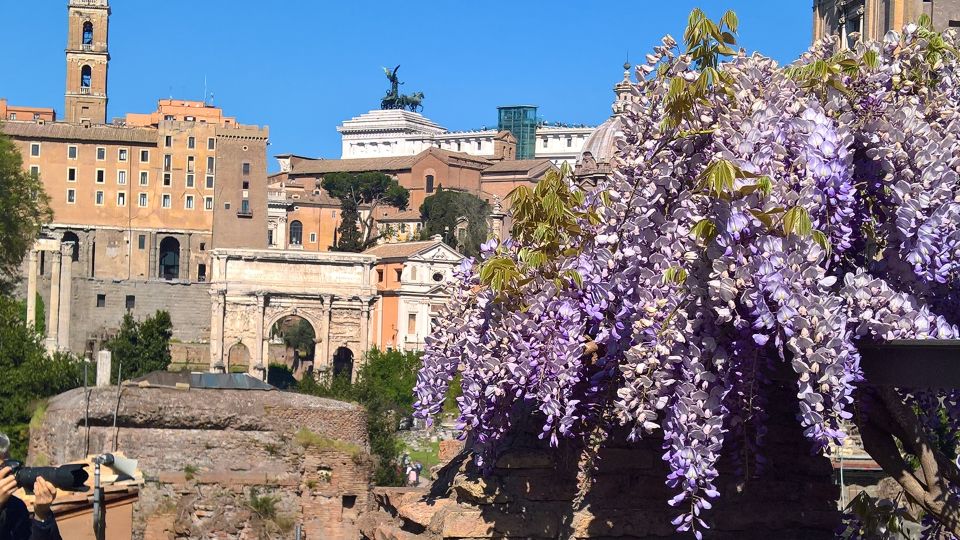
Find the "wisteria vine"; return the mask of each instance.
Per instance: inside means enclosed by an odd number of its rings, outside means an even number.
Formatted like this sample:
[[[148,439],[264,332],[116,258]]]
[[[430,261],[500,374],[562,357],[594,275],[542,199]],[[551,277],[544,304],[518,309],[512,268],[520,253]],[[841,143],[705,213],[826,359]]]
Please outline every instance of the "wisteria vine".
[[[721,450],[761,452],[770,373],[784,362],[795,372],[800,424],[816,451],[843,442],[861,374],[857,340],[957,337],[960,248],[960,65],[952,32],[941,37],[917,25],[841,53],[832,39],[819,42],[786,70],[767,58],[731,50],[737,20],[726,15],[720,24],[694,17],[683,47],[668,35],[638,68],[630,102],[624,114],[613,174],[595,186],[582,186],[566,175],[562,180],[574,195],[576,223],[543,261],[532,257],[542,235],[485,244],[481,256],[462,265],[452,300],[428,343],[416,389],[418,415],[428,419],[440,412],[450,382],[461,373],[460,423],[480,463],[490,459],[513,423],[512,412],[522,405],[540,410],[544,437],[556,445],[560,438],[585,439],[596,430],[626,425],[634,439],[662,430],[677,530],[700,534],[707,525],[702,513],[718,495],[716,466]],[[904,396],[918,407],[939,408],[944,396]]]

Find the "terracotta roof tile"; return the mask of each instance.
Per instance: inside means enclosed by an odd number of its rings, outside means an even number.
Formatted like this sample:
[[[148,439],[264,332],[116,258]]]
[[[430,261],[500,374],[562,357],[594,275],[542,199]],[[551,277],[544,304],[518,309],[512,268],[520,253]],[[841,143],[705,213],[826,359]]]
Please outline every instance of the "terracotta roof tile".
[[[139,128],[104,125],[92,125],[88,127],[76,124],[57,122],[47,122],[42,124],[35,122],[4,122],[0,127],[3,133],[15,138],[52,139],[82,141],[94,141],[149,144],[157,145],[158,139],[158,133],[156,129],[150,128]]]
[[[291,175],[320,174],[339,172],[369,172],[376,171],[387,172],[408,170],[427,155],[434,155],[448,162],[452,160],[466,161],[481,169],[489,165],[490,161],[482,157],[435,148],[430,148],[416,155],[410,156],[379,157],[330,160],[323,159],[309,160],[298,160],[292,163]]]
[[[442,243],[440,240],[431,240],[429,241],[424,241],[380,244],[365,251],[363,253],[386,259],[411,257]]]
[[[496,163],[491,166],[484,169],[482,173],[528,173],[542,167],[548,166],[552,166],[552,162],[547,159],[529,159],[525,160],[506,160]]]

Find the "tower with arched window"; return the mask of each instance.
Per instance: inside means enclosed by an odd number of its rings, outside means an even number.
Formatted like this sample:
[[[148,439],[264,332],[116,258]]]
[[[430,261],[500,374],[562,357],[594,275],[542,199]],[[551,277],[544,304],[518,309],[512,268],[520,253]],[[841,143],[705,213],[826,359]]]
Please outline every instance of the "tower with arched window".
[[[97,124],[107,123],[107,76],[110,57],[108,50],[108,27],[110,11],[109,0],[68,0],[68,38],[66,52],[66,76],[65,117],[67,122],[78,123],[85,121]]]

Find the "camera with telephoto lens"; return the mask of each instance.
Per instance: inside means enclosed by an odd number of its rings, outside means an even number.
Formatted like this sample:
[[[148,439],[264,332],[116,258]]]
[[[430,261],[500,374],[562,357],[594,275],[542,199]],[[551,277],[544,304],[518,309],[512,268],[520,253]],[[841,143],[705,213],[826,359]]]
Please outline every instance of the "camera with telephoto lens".
[[[88,477],[85,464],[75,464],[56,467],[25,467],[21,462],[13,460],[5,460],[0,463],[0,469],[8,467],[15,479],[18,486],[28,490],[32,490],[38,477],[42,478],[62,491],[83,491],[87,489],[85,484]]]

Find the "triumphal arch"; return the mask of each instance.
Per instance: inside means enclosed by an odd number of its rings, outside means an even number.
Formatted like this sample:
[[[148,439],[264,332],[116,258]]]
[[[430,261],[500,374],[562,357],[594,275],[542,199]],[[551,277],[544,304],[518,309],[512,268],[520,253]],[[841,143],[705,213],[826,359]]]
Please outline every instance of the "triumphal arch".
[[[373,277],[376,256],[350,253],[223,249],[211,251],[212,272],[211,277],[212,313],[211,326],[211,371],[223,372],[243,370],[262,379],[266,377],[270,348],[278,323],[292,317],[305,321],[312,329],[315,337],[312,354],[315,369],[320,372],[344,371],[351,376],[355,369],[354,358],[358,363],[371,344],[371,311],[378,298],[376,284]]]

